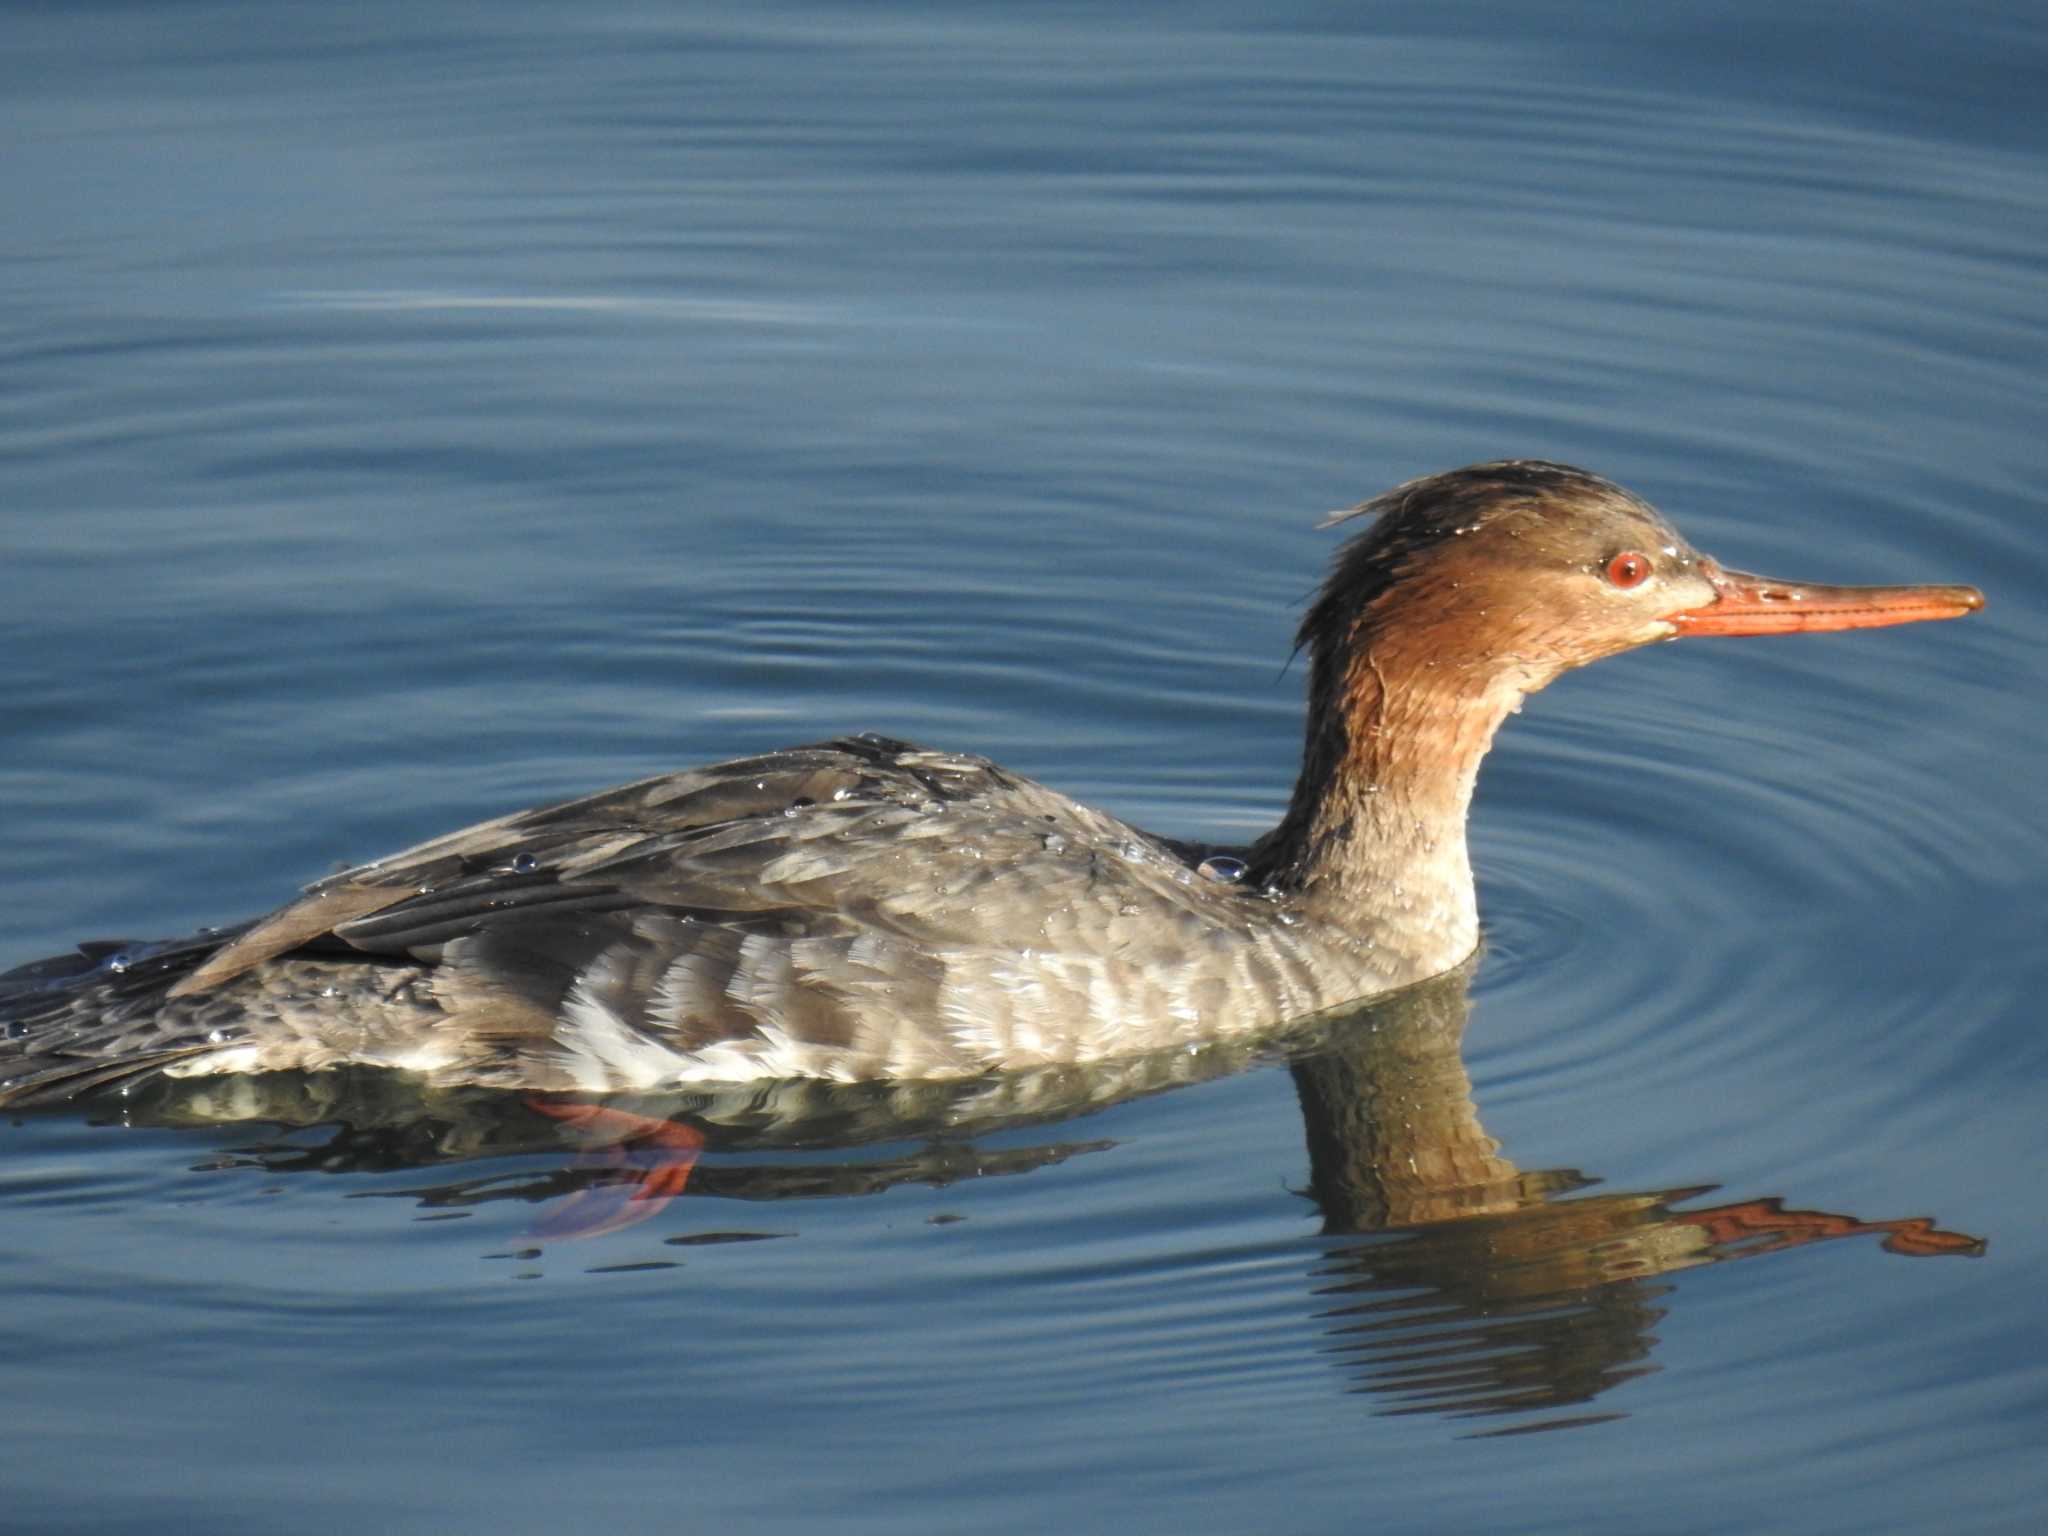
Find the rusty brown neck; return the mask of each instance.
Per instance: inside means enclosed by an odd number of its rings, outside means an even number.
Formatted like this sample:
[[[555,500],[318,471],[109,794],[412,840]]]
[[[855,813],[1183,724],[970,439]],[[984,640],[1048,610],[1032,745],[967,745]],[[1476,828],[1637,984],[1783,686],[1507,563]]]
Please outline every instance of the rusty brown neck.
[[[1479,929],[1465,824],[1480,764],[1503,720],[1520,705],[1522,681],[1498,668],[1460,667],[1444,659],[1430,636],[1374,624],[1370,611],[1354,624],[1348,643],[1324,648],[1313,661],[1304,764],[1286,817],[1254,850],[1254,874],[1295,899],[1307,916],[1342,927],[1398,961],[1398,971],[1409,980],[1439,973],[1466,958],[1478,945]]]

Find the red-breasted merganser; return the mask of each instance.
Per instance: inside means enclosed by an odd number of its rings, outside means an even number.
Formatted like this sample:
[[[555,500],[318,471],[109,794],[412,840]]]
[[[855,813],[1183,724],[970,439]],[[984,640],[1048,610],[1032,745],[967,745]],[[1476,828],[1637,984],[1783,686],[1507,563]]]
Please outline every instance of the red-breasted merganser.
[[[1280,825],[1246,848],[1218,849],[1149,834],[979,758],[863,735],[667,775],[475,826],[316,882],[299,900],[244,928],[162,945],[95,945],[0,976],[0,1103],[57,1097],[157,1069],[174,1075],[371,1065],[419,1071],[440,1082],[592,1092],[772,1078],[913,1079],[1101,1059],[1262,1029],[1444,973],[1474,952],[1480,933],[1464,826],[1478,768],[1502,720],[1563,671],[1657,640],[1872,627],[1965,615],[1984,601],[1970,586],[1827,587],[1747,576],[1699,555],[1651,506],[1602,477],[1555,463],[1511,460],[1415,479],[1341,516],[1370,520],[1340,551],[1297,636],[1311,657],[1303,767]]]

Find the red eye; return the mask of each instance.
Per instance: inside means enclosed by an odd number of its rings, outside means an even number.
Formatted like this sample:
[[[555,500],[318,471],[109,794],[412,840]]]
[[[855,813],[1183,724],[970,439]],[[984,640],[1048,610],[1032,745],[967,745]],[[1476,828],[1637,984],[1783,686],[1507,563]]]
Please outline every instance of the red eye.
[[[1605,576],[1609,583],[1616,588],[1626,589],[1638,586],[1652,574],[1652,565],[1648,558],[1640,553],[1629,551],[1615,555],[1605,566]]]

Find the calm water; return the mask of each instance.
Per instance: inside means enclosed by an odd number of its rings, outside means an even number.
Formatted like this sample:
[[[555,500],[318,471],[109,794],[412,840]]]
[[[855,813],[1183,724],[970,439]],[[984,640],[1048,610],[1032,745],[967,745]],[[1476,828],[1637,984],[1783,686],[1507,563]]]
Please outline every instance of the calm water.
[[[1281,673],[1294,612],[1333,543],[1316,518],[1413,473],[1511,453],[1582,461],[1644,492],[1725,559],[1794,577],[1979,581],[1984,616],[1887,634],[1664,647],[1576,674],[1533,702],[1487,767],[1475,833],[1491,944],[1474,978],[1310,1041],[985,1093],[826,1098],[791,1129],[762,1106],[674,1104],[712,1137],[684,1197],[608,1236],[555,1237],[563,1201],[602,1198],[608,1168],[522,1106],[343,1076],[140,1098],[0,1126],[0,1524],[20,1530],[733,1528],[742,1530],[2037,1529],[2048,1500],[2044,1201],[2043,689],[2048,30],[2034,5],[1143,7],[600,4],[82,7],[0,9],[0,144],[0,966],[93,938],[167,935],[261,911],[324,870],[499,811],[695,761],[867,727],[987,754],[1168,833],[1225,839],[1266,825],[1292,779],[1300,672]]]

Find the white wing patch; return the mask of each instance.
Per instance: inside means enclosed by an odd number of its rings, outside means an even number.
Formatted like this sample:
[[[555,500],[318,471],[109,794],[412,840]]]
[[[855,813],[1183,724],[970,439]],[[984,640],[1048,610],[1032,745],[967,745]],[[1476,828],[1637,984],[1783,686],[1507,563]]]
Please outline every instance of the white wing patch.
[[[564,1067],[581,1090],[594,1092],[650,1088],[677,1081],[687,1058],[632,1028],[591,993],[586,977],[579,979],[563,1003],[557,1037]]]

